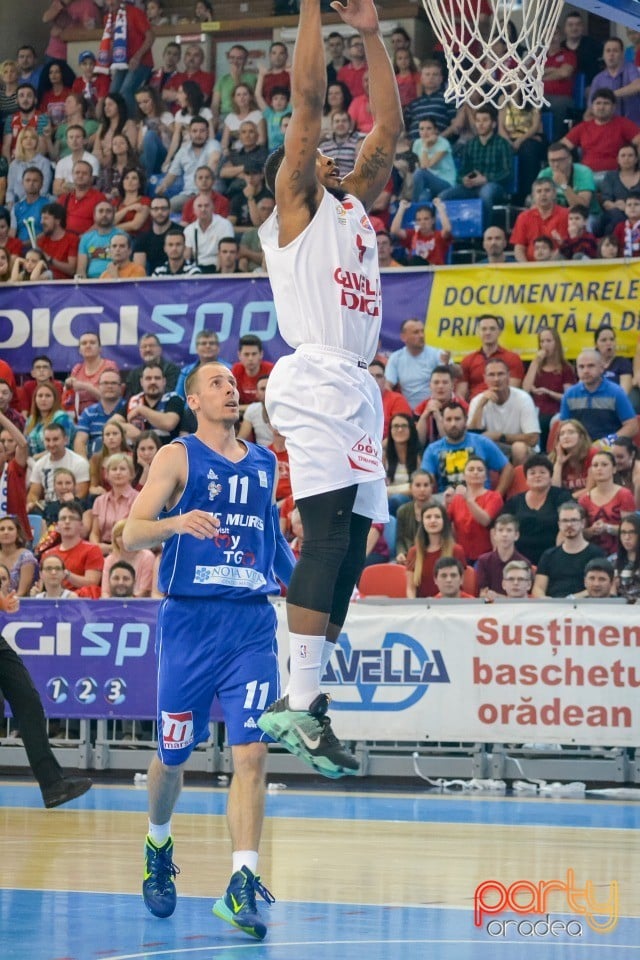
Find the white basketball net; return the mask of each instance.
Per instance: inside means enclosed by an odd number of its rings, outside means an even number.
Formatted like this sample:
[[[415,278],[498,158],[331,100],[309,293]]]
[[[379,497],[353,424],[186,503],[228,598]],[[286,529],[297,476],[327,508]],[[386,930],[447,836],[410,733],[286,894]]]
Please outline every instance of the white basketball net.
[[[490,18],[482,14],[483,0],[423,0],[424,7],[435,34],[444,49],[448,71],[448,85],[444,96],[447,101],[454,101],[457,107],[469,101],[473,106],[510,101],[519,107],[527,103],[539,108],[545,104],[542,79],[549,44],[557,26],[564,0],[492,0],[493,13]],[[509,38],[509,20],[516,26],[513,39]]]

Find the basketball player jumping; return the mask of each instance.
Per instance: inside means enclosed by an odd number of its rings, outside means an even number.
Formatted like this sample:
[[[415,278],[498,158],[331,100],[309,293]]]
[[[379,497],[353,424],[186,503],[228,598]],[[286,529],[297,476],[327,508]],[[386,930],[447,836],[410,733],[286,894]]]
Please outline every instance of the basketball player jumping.
[[[357,759],[336,738],[327,715],[329,697],[320,691],[320,681],[347,614],[349,600],[364,563],[367,534],[372,520],[385,521],[388,517],[381,444],[383,422],[380,392],[367,369],[377,349],[381,320],[381,300],[376,238],[366,212],[388,181],[403,119],[394,73],[381,37],[374,0],[350,0],[331,4],[344,22],[362,35],[368,64],[370,99],[374,125],[364,142],[353,171],[341,180],[335,161],[318,151],[326,86],[326,75],[319,0],[302,0],[292,71],[292,116],[284,144],[266,162],[266,181],[276,198],[276,210],[260,229],[281,335],[296,352],[279,360],[271,374],[265,400],[272,425],[286,437],[293,491],[304,529],[303,551],[291,579],[287,597],[291,674],[287,695],[273,703],[259,720],[259,727],[326,776],[337,777],[358,771]]]

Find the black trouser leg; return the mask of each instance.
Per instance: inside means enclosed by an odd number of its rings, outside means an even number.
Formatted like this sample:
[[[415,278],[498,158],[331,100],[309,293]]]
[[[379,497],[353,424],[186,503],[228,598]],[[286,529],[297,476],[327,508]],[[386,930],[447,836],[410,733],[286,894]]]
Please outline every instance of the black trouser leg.
[[[22,660],[0,635],[0,688],[10,707],[20,732],[31,768],[41,788],[49,786],[63,778],[63,772],[54,755],[48,740],[45,715],[40,697]]]

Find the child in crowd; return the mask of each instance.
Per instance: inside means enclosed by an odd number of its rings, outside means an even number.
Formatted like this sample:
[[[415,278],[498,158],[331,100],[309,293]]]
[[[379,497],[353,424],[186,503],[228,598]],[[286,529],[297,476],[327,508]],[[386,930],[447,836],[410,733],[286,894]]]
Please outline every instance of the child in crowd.
[[[588,229],[589,212],[587,207],[580,203],[569,208],[568,223],[568,239],[564,240],[560,246],[560,257],[567,260],[578,259],[594,259],[597,255],[597,242],[595,236]]]
[[[433,202],[433,208],[439,213],[442,230],[435,229],[435,210],[428,206],[419,206],[415,213],[415,227],[406,229],[401,226],[405,212],[412,205],[406,200],[401,200],[390,227],[392,238],[400,240],[406,251],[406,265],[416,266],[433,265],[445,265],[452,239],[452,231],[444,203],[437,196]]]
[[[621,256],[628,257],[640,257],[640,191],[634,189],[628,195],[625,201],[625,221],[616,225],[614,229],[614,237],[618,240],[621,250]]]

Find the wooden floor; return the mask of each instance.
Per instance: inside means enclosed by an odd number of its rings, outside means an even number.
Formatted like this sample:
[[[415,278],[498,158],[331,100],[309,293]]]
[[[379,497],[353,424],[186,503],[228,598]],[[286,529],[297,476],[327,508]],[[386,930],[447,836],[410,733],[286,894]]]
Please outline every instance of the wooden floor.
[[[265,914],[270,930],[264,943],[256,943],[211,915],[212,901],[225,890],[230,870],[230,850],[224,815],[225,790],[197,787],[184,790],[174,822],[175,859],[180,867],[178,908],[171,920],[159,921],[148,914],[140,898],[141,854],[146,825],[146,791],[135,786],[96,786],[84,797],[52,812],[41,809],[38,792],[31,784],[0,780],[0,835],[3,867],[0,873],[0,960],[132,960],[136,958],[251,958],[339,960],[435,957],[439,960],[565,957],[640,957],[640,802],[465,797],[429,794],[343,793],[330,786],[314,791],[288,790],[270,794],[260,864],[262,879],[278,900]],[[562,892],[552,893],[544,911],[556,924],[556,935],[547,934],[544,923],[531,932],[540,916],[506,911],[474,925],[474,893],[479,883],[494,878],[508,887],[518,881],[565,880],[572,869],[577,888],[591,880],[595,900],[605,902],[615,880],[619,895],[617,924],[609,934],[596,933]]]

